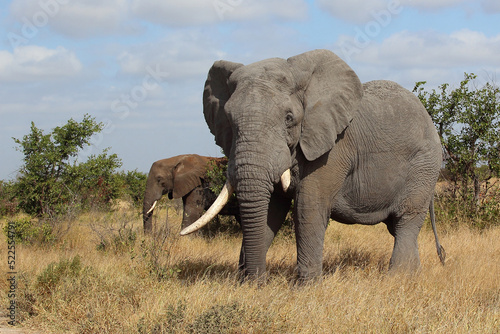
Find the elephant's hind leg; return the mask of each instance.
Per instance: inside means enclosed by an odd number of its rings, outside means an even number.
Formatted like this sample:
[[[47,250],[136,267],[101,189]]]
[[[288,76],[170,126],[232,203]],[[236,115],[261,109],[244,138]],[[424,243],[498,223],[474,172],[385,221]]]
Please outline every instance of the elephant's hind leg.
[[[389,222],[387,224],[389,232],[394,236],[394,247],[389,266],[389,270],[398,270],[400,269],[414,271],[419,268],[420,264],[418,245],[418,235],[423,224],[427,212],[416,214],[406,214],[399,218],[396,218]]]

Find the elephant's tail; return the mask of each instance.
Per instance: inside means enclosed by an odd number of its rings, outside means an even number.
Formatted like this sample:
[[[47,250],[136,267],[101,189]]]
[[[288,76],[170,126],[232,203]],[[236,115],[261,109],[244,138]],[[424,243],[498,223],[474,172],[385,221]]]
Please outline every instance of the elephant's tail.
[[[440,260],[443,265],[445,264],[446,257],[446,253],[444,249],[441,245],[438,238],[435,219],[434,204],[434,196],[433,196],[430,202],[429,209],[432,228],[434,233],[437,251]]]

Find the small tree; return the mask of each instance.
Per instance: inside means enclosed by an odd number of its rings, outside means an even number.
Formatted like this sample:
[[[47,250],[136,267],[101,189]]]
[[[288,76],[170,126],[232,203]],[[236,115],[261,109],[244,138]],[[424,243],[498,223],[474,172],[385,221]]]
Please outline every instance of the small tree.
[[[481,88],[477,87],[476,75],[465,73],[463,80],[458,88],[451,89],[447,83],[439,86],[438,91],[434,90],[430,93],[424,90],[425,82],[418,82],[414,89],[436,126],[445,151],[446,161],[446,168],[451,172],[452,180],[456,186],[455,191],[459,191],[463,200],[469,202],[472,208],[476,209],[479,202],[481,187],[481,182],[487,182],[494,176],[500,175],[500,88],[488,82]]]
[[[95,122],[94,118],[86,114],[81,122],[77,122],[71,119],[64,125],[53,129],[52,133],[46,134],[32,122],[30,134],[24,136],[22,140],[13,138],[16,143],[21,146],[17,149],[24,154],[24,164],[20,170],[20,174],[15,185],[15,192],[20,208],[29,214],[40,215],[51,215],[65,212],[70,205],[81,204],[84,193],[90,191],[100,191],[106,183],[115,169],[121,166],[121,162],[115,154],[108,155],[106,150],[98,156],[91,156],[85,163],[78,163],[77,156],[80,150],[90,144],[90,140],[93,134],[101,132],[105,124]]]

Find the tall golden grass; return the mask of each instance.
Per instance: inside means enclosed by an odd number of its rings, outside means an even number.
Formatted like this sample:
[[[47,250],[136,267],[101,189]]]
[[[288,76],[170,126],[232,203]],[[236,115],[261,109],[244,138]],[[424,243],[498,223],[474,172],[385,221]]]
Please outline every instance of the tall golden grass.
[[[496,227],[481,232],[465,228],[440,230],[441,241],[448,255],[446,266],[441,266],[435,248],[432,232],[427,226],[423,228],[419,238],[422,269],[414,274],[388,273],[387,267],[392,249],[392,238],[382,224],[374,227],[331,223],[327,231],[324,254],[324,274],[321,280],[304,286],[293,285],[296,252],[293,234],[280,234],[268,252],[268,279],[265,284],[239,283],[236,272],[241,236],[236,234],[219,234],[212,238],[194,237],[178,237],[180,217],[169,209],[168,228],[156,238],[144,237],[141,231],[142,223],[139,213],[132,210],[125,212],[87,214],[72,222],[72,227],[62,240],[51,246],[31,246],[17,245],[17,317],[23,327],[33,328],[42,333],[500,333],[500,228]],[[4,278],[7,271],[7,251],[2,251],[0,269]],[[2,305],[8,305],[6,281],[2,279]],[[136,237],[110,229],[120,226],[135,232]],[[75,263],[75,271],[64,270],[63,263]],[[158,216],[156,224],[165,226],[166,215]],[[5,238],[1,239],[0,248],[7,250]],[[110,242],[103,247],[103,238]]]

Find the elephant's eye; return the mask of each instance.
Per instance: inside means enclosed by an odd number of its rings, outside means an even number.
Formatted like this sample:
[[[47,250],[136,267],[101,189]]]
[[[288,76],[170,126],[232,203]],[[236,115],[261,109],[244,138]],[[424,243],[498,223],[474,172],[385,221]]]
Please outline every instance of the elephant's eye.
[[[294,121],[294,118],[292,113],[290,112],[288,113],[287,114],[285,120],[286,126],[290,126],[293,125]]]

